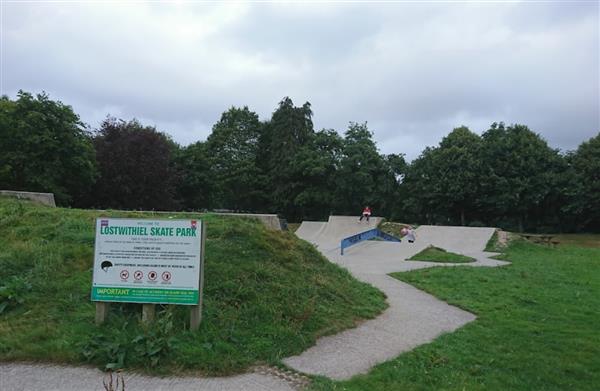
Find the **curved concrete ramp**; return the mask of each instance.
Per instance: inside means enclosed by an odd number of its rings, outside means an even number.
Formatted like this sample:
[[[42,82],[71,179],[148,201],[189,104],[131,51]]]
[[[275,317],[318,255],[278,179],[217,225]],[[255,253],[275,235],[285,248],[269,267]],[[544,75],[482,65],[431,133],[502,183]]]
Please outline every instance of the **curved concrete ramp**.
[[[315,345],[301,354],[284,360],[285,364],[299,371],[316,375],[321,375],[340,380],[347,379],[355,375],[368,372],[373,366],[393,358],[422,344],[428,343],[443,333],[451,332],[475,319],[475,315],[450,305],[410,285],[389,277],[387,273],[437,266],[499,266],[507,263],[487,258],[494,253],[487,253],[483,251],[494,230],[493,228],[479,228],[422,226],[417,229],[415,243],[401,242],[366,241],[349,248],[342,257],[333,244],[348,236],[361,232],[362,227],[354,217],[333,216],[325,226],[319,226],[319,232],[314,231],[310,239],[329,260],[347,268],[357,279],[374,285],[386,294],[389,308],[376,318],[365,322],[354,328],[335,335],[320,338]],[[478,261],[468,264],[445,264],[405,260],[429,246],[433,245],[474,257]],[[367,229],[375,228],[380,220],[371,219],[371,225]]]
[[[308,241],[316,245],[322,253],[327,252],[340,248],[340,243],[342,239],[377,227],[383,219],[380,217],[371,217],[368,222],[365,220],[359,222],[359,217],[353,216],[330,216],[328,222],[303,222],[296,233],[299,237]]]
[[[460,226],[433,226],[425,225],[420,227],[416,230],[417,242],[426,243],[439,247],[452,252],[457,252],[465,254],[482,251],[495,231],[495,228],[464,227]]]
[[[320,235],[322,231],[325,227],[327,223],[325,222],[303,221],[300,226],[296,231],[295,234],[300,238],[310,242],[314,242]]]

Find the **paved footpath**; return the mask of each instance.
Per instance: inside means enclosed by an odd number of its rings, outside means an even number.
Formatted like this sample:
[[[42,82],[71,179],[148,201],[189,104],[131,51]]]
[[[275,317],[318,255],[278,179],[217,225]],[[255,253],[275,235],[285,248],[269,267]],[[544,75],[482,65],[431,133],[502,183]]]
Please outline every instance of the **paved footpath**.
[[[416,231],[417,241],[411,244],[405,241],[398,243],[375,241],[363,242],[345,250],[345,255],[341,256],[334,237],[327,236],[327,232],[336,232],[336,228],[325,229],[317,226],[309,226],[300,231],[300,236],[314,243],[329,260],[347,268],[358,279],[376,286],[386,294],[389,305],[388,309],[375,319],[367,321],[357,327],[332,336],[320,338],[314,346],[297,356],[284,359],[284,363],[295,370],[310,374],[326,376],[338,380],[347,379],[357,374],[366,373],[375,365],[393,358],[422,344],[430,342],[443,333],[451,332],[476,319],[475,315],[450,305],[410,285],[388,276],[387,273],[439,266],[457,266],[459,265],[405,260],[430,245],[438,246],[446,250],[471,256],[478,261],[462,266],[499,266],[507,263],[487,258],[493,254],[482,251],[494,232],[494,228],[478,228],[422,226]],[[343,225],[347,231],[353,225],[359,233],[362,226],[354,220],[342,217],[332,217],[327,225]],[[310,231],[313,227],[320,230],[316,235]]]
[[[411,261],[404,261],[431,244],[453,252],[461,253],[476,258],[476,262],[459,266],[499,266],[507,263],[487,258],[493,254],[482,251],[494,231],[490,228],[477,228],[421,226],[417,231],[417,242],[412,244],[374,241],[364,242],[345,250],[345,256],[339,255],[339,242],[341,238],[375,227],[379,219],[358,223],[354,217],[331,216],[329,223],[304,223],[297,232],[299,236],[313,243],[331,261],[347,268],[358,279],[376,286],[387,295],[388,309],[375,319],[364,322],[357,327],[332,336],[320,338],[314,346],[301,354],[283,360],[290,368],[309,374],[322,375],[335,379],[347,379],[357,374],[366,373],[375,365],[393,358],[420,345],[431,341],[441,334],[453,331],[476,318],[473,314],[454,307],[410,285],[389,277],[387,273],[431,267],[459,265]],[[130,373],[125,374],[126,390],[211,391],[289,391],[297,389],[300,382],[286,375],[276,374],[268,369],[236,376],[216,378],[184,377],[159,378]],[[13,363],[0,363],[0,390],[41,390],[48,391],[103,390],[102,381],[105,374],[98,370],[84,367]]]

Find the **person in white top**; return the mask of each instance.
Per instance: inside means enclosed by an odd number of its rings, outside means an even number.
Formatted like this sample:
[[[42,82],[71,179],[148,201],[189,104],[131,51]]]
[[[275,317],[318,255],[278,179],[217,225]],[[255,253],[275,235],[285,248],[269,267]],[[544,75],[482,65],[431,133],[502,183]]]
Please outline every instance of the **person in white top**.
[[[416,241],[416,236],[415,231],[412,226],[407,226],[409,227],[406,227],[401,230],[401,234],[403,235],[403,238],[407,239],[409,243],[414,243],[415,239]]]

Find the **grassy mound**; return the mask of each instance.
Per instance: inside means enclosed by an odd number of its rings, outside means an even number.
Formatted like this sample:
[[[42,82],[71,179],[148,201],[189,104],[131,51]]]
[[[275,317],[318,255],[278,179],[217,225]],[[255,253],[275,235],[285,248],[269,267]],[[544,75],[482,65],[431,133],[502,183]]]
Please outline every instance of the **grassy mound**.
[[[446,334],[427,344],[376,367],[370,373],[345,382],[335,382],[319,379],[313,388],[320,390],[521,390],[597,390],[600,383],[600,290],[600,249],[569,246],[551,248],[520,241],[509,243],[503,258],[512,261],[511,265],[498,268],[434,268],[395,274],[393,276],[427,291],[443,300],[477,314],[477,319],[455,332]]]
[[[473,258],[458,254],[449,252],[444,249],[432,246],[430,246],[425,249],[411,257],[409,260],[420,261],[436,262],[445,263],[466,263],[476,261]]]
[[[402,229],[410,227],[408,224],[393,222],[392,222],[385,221],[380,224],[378,228],[382,231],[386,233],[396,237],[399,238],[403,237],[402,233]],[[417,226],[415,225],[412,227],[414,228]]]
[[[140,325],[141,304],[112,304],[108,323],[99,327],[94,325],[95,305],[90,301],[95,217],[167,218],[153,213],[76,210],[44,207],[17,200],[0,198],[0,360],[34,360],[70,363],[89,363],[100,366],[137,368],[160,372],[193,371],[213,375],[239,372],[251,365],[262,362],[276,364],[281,358],[298,353],[312,345],[319,336],[334,333],[354,325],[361,319],[374,317],[386,307],[383,295],[375,289],[352,278],[349,273],[324,259],[314,248],[290,233],[268,231],[258,221],[222,216],[190,214],[172,214],[180,218],[197,217],[207,222],[207,233],[203,321],[198,332],[188,331],[189,310],[183,306],[158,307],[157,322],[149,326]]]

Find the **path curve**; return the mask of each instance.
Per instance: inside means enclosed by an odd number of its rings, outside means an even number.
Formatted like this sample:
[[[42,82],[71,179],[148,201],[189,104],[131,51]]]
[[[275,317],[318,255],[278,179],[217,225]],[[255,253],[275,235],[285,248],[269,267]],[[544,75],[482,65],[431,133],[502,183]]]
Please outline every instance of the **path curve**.
[[[381,315],[358,326],[335,335],[320,338],[314,346],[297,356],[284,359],[285,364],[298,371],[315,375],[320,375],[339,380],[347,379],[355,375],[368,372],[373,366],[393,358],[422,344],[430,342],[443,333],[453,331],[476,318],[473,314],[449,305],[429,294],[387,275],[392,272],[442,266],[500,266],[508,263],[490,259],[495,254],[482,251],[495,230],[488,228],[421,226],[416,230],[417,240],[413,244],[403,241],[399,243],[372,241],[363,242],[347,249],[344,256],[339,255],[339,237],[331,236],[338,232],[357,233],[369,229],[355,219],[336,216],[331,218],[327,225],[343,224],[345,228],[331,227],[327,229],[319,228],[319,233],[310,232],[311,223],[298,232],[299,236],[315,244],[330,261],[345,267],[358,279],[379,288],[386,294],[389,307]],[[477,262],[465,264],[452,264],[404,260],[432,245],[454,252],[472,256]],[[337,239],[338,246],[332,246]]]

